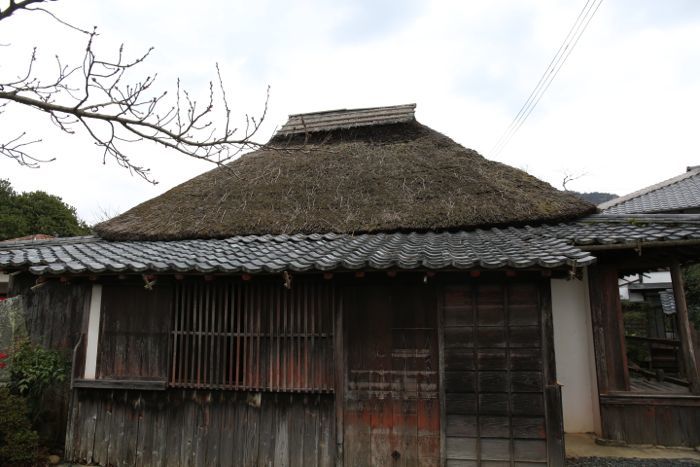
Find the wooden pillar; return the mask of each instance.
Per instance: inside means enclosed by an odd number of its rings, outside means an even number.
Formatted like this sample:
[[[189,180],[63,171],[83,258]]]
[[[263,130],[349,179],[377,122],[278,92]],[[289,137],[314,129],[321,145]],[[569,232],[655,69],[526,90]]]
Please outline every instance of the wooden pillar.
[[[335,377],[335,389],[334,393],[335,397],[335,451],[336,456],[335,463],[336,467],[342,467],[344,464],[344,418],[345,402],[346,374],[345,372],[347,355],[345,345],[345,337],[344,312],[343,308],[348,294],[342,288],[334,297],[335,302],[334,305],[334,355]]]
[[[617,271],[614,266],[607,264],[598,264],[588,268],[589,280],[589,291],[592,319],[593,337],[599,390],[599,394],[605,394],[610,391],[629,391],[629,377],[624,332],[624,326],[619,293]]]
[[[563,422],[563,414],[561,394],[561,387],[557,381],[554,342],[551,291],[551,280],[543,279],[539,290],[540,314],[542,322],[541,332],[545,385],[544,391],[546,422],[546,429],[548,462],[549,466],[563,466],[565,462],[565,444]]]
[[[440,458],[439,465],[443,467],[447,465],[446,446],[446,427],[447,417],[446,402],[445,379],[444,325],[445,291],[443,286],[437,287],[437,296],[436,300],[437,306],[437,322],[438,344],[438,377],[440,416]]]
[[[686,376],[688,380],[691,392],[695,394],[700,394],[700,375],[699,377],[695,351],[693,344],[684,289],[684,285],[681,268],[677,258],[671,262],[671,274],[676,307],[677,321],[679,330],[682,353]]]

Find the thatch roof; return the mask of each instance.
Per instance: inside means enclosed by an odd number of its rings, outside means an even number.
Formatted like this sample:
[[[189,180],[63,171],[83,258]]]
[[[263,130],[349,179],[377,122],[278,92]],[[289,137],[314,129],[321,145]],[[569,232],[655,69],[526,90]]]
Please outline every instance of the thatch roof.
[[[571,219],[593,212],[595,207],[520,170],[489,160],[416,121],[413,115],[413,107],[402,106],[398,113],[387,108],[329,112],[291,116],[290,121],[270,142],[269,147],[244,155],[226,168],[218,168],[194,178],[96,227],[97,233],[104,238],[116,240],[149,240],[227,237],[246,234],[343,233],[410,231],[448,231],[486,226],[533,224]],[[360,113],[365,124],[354,117]],[[324,125],[321,130],[312,125]]]

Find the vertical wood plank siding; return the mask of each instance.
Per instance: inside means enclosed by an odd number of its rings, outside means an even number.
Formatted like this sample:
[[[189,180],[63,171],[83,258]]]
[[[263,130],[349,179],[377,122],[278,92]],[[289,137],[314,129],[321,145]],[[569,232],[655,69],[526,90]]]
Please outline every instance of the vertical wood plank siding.
[[[80,342],[83,331],[83,321],[86,316],[90,298],[91,283],[73,283],[68,285],[56,282],[47,282],[36,288],[31,288],[36,278],[28,274],[23,274],[14,278],[14,288],[10,292],[14,294],[21,294],[24,299],[24,311],[28,334],[31,341],[47,348],[63,352],[66,356],[70,356],[75,346]],[[65,439],[66,429],[66,421],[69,416],[71,392],[67,382],[64,390],[55,392],[55,398],[46,407],[46,413],[40,428],[41,435],[55,445],[62,445]],[[82,372],[84,354],[76,370]]]
[[[208,281],[198,278],[163,283],[147,292],[140,283],[128,291],[117,284],[104,285],[102,337],[98,354],[98,374],[112,379],[164,378],[163,390],[76,388],[66,444],[66,457],[72,461],[105,465],[165,466],[213,465],[264,466],[436,466],[478,465],[543,466],[553,458],[546,437],[551,428],[561,430],[547,420],[547,406],[559,404],[556,393],[544,393],[553,380],[542,339],[549,338],[543,293],[550,293],[537,281],[469,281],[456,284],[365,281],[361,284],[301,277],[287,290],[278,280],[218,278]],[[441,376],[440,341],[444,366]]]
[[[168,374],[170,322],[173,288],[165,284],[159,285],[152,290],[145,290],[142,284],[114,283],[102,286],[102,307],[97,362],[97,379],[152,379],[167,380]]]
[[[79,339],[82,332],[83,321],[90,299],[91,284],[82,283],[66,285],[56,282],[48,282],[35,289],[21,290],[25,303],[25,316],[28,333],[32,341],[50,349],[71,351]]]
[[[73,409],[69,422],[66,458],[80,463],[119,466],[185,467],[190,466],[287,466],[304,467],[329,466],[335,463],[335,433],[333,421],[333,396],[320,394],[263,394],[259,406],[250,405],[245,393],[229,391],[171,390],[164,392],[150,392],[77,389],[74,393]]]
[[[657,445],[694,447],[700,445],[700,398],[690,396],[656,395],[645,396],[637,394],[628,394],[621,393],[614,395],[601,395],[601,412],[603,435],[607,439],[637,444],[652,444]]]
[[[629,391],[629,377],[627,365],[627,356],[624,335],[624,329],[618,285],[618,270],[613,264],[606,264],[602,262],[588,268],[589,292],[598,383],[600,393],[605,393],[609,391]]]
[[[334,314],[334,288],[328,283],[297,280],[291,289],[286,289],[277,282],[249,281],[181,281],[175,285],[172,327],[172,359],[170,365],[170,386],[182,388],[247,390],[283,392],[333,392],[334,385],[333,358]]]

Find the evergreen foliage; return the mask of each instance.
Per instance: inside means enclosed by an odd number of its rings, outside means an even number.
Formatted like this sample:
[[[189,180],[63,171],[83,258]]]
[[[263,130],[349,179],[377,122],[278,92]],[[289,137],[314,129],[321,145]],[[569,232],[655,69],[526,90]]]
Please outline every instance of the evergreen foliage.
[[[35,234],[44,234],[62,236],[70,236],[85,235],[90,233],[89,227],[82,221],[78,219],[75,208],[62,201],[60,197],[41,191],[18,193],[13,189],[9,180],[0,178],[0,241]]]

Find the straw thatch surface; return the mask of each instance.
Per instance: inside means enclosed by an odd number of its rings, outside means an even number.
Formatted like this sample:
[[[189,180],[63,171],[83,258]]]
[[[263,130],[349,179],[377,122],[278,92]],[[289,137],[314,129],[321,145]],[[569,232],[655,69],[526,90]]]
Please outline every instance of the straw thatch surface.
[[[436,231],[465,229],[480,226],[515,225],[570,219],[593,212],[595,207],[515,168],[487,160],[474,151],[464,148],[445,136],[414,122],[324,132],[273,138],[271,145],[284,149],[266,149],[253,152],[230,164],[229,169],[216,169],[199,176],[96,227],[97,234],[108,239],[152,239],[221,238],[235,235],[327,232],[350,233],[388,231]]]

